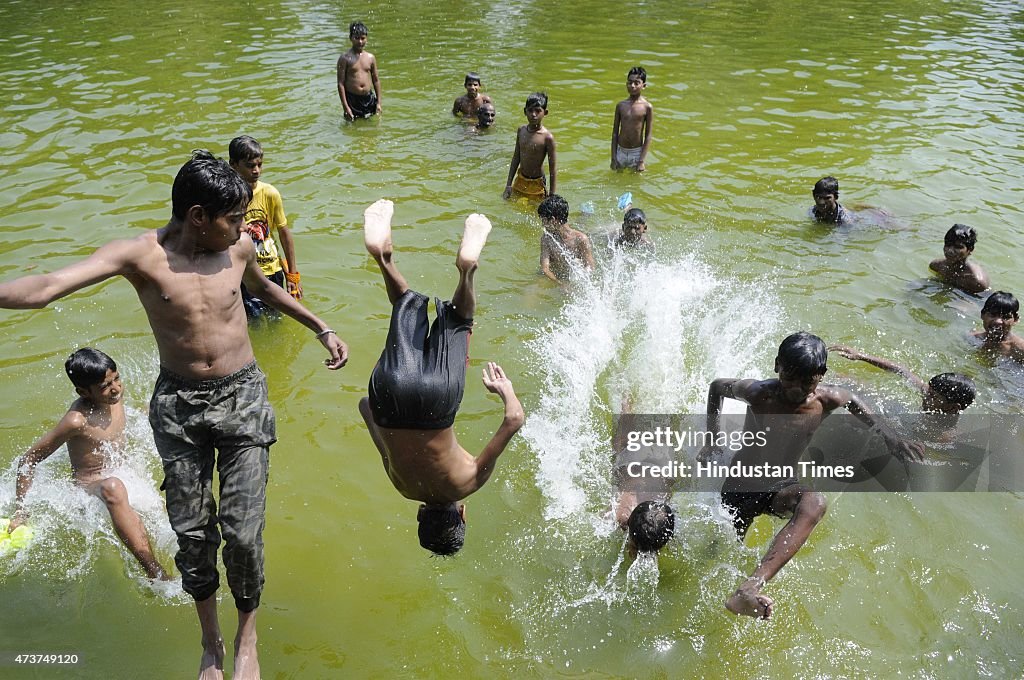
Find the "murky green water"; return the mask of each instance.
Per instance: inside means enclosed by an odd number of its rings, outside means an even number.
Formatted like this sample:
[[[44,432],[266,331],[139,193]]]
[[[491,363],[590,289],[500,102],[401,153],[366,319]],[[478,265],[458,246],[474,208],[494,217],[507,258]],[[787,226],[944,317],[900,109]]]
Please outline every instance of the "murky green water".
[[[978,324],[979,301],[928,281],[927,261],[940,255],[942,234],[955,221],[979,228],[977,256],[999,289],[1024,292],[1018,260],[1024,189],[1024,16],[1015,2],[860,1],[819,7],[797,2],[499,3],[130,3],[112,0],[90,4],[0,3],[0,146],[5,160],[0,188],[0,262],[6,278],[69,264],[104,242],[164,224],[173,174],[195,146],[224,153],[232,136],[251,133],[266,147],[265,179],[280,188],[295,235],[308,304],[350,343],[353,358],[341,374],[322,370],[320,346],[291,322],[252,332],[257,355],[270,379],[281,441],[273,448],[267,528],[267,587],[260,615],[262,665],[266,677],[881,677],[1019,676],[1024,652],[1019,575],[1024,503],[1021,494],[838,495],[808,545],[768,588],[777,603],[773,622],[738,621],[719,605],[762,553],[777,524],[761,518],[745,547],[736,546],[708,498],[678,497],[683,527],[652,573],[620,566],[621,540],[600,518],[609,498],[608,414],[623,391],[636,391],[650,412],[701,411],[707,382],[716,375],[767,375],[779,339],[800,328],[901,361],[924,375],[959,369],[977,378],[980,411],[1019,412],[1024,394],[1021,370],[980,361],[965,338]],[[355,410],[386,333],[388,311],[382,286],[361,245],[361,209],[381,195],[395,200],[399,262],[414,287],[445,296],[454,287],[453,255],[466,213],[484,211],[496,223],[478,279],[480,297],[471,375],[488,359],[500,360],[514,380],[532,419],[485,490],[470,500],[468,546],[456,560],[429,560],[415,542],[415,507],[392,490]],[[198,634],[188,600],[152,593],[113,541],[100,508],[59,483],[68,466],[57,455],[36,511],[41,540],[15,560],[0,561],[0,652],[76,652],[83,658],[75,670],[0,668],[2,677],[184,677],[198,661]],[[135,415],[131,489],[168,561],[173,541],[159,511],[158,463],[146,440],[144,411],[156,369],[156,350],[130,285],[114,280],[39,311],[1,313],[2,511],[14,492],[11,462],[62,413],[72,394],[60,364],[75,346],[97,345],[121,362]],[[551,95],[547,124],[558,141],[559,187],[574,208],[593,200],[592,233],[615,225],[614,197],[630,189],[659,243],[657,263],[634,271],[612,263],[569,298],[536,277],[539,231],[534,218],[500,200],[523,100],[537,88]],[[630,65],[647,67],[655,137],[645,176],[608,171],[609,126]],[[383,82],[383,118],[345,126],[334,87],[334,66],[354,17],[367,22]],[[811,184],[826,173],[841,179],[843,203],[879,206],[894,215],[889,225],[831,231],[806,220]],[[496,130],[474,137],[448,115],[466,70],[478,70],[499,111]],[[499,422],[498,405],[471,376],[457,430],[469,449],[479,449]],[[914,398],[886,376],[835,357],[831,370],[911,407]],[[227,636],[235,632],[229,597],[221,606]]]

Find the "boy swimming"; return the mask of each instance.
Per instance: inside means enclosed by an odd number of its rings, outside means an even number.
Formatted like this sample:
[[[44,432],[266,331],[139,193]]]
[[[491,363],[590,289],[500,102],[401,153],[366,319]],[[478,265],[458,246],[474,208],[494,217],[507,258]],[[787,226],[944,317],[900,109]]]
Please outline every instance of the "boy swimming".
[[[451,302],[435,300],[437,318],[427,329],[427,296],[411,290],[394,262],[391,237],[392,201],[381,199],[365,210],[364,243],[381,271],[392,310],[390,326],[385,347],[371,375],[368,395],[359,402],[359,409],[393,486],[406,498],[421,502],[417,515],[420,546],[438,555],[452,555],[463,547],[465,532],[465,498],[487,483],[501,454],[524,423],[523,409],[501,367],[491,361],[482,373],[485,389],[499,396],[504,404],[504,415],[498,430],[475,458],[459,445],[452,427],[463,396],[469,343],[476,303],[473,279],[491,224],[484,215],[472,214],[466,219],[463,237],[456,260],[459,280]]]
[[[90,348],[83,348],[72,354],[65,362],[65,370],[79,396],[56,426],[35,442],[19,460],[16,488],[16,511],[7,530],[12,531],[29,518],[23,502],[33,482],[36,466],[66,443],[76,483],[89,493],[100,498],[106,506],[118,536],[151,579],[169,580],[169,576],[154,556],[146,530],[137,512],[131,507],[125,485],[119,478],[107,473],[107,454],[111,448],[124,446],[125,416],[121,378],[114,361],[103,352]]]
[[[998,291],[991,294],[986,300],[980,312],[984,330],[973,333],[973,337],[981,341],[981,349],[1010,358],[1018,362],[1024,363],[1024,339],[1014,334],[1011,329],[1019,322],[1019,302],[1011,293]]]
[[[629,410],[630,406],[627,401],[617,423],[612,444],[615,454],[613,478],[616,494],[613,509],[613,515],[620,528],[627,533],[630,552],[655,553],[667,544],[674,534],[675,524],[675,512],[668,503],[670,496],[673,479],[664,477],[647,477],[643,466],[662,466],[669,462],[660,450],[644,447],[632,452],[627,445],[628,431],[643,426]]]
[[[904,442],[850,391],[836,386],[820,384],[827,370],[827,348],[820,338],[804,331],[789,335],[781,344],[775,362],[776,378],[765,380],[718,378],[711,383],[708,394],[706,430],[718,436],[724,397],[748,403],[744,431],[748,433],[763,433],[764,443],[747,446],[736,453],[731,462],[755,466],[766,463],[794,466],[825,416],[842,406],[880,433],[892,455],[917,461],[923,457],[921,444]],[[760,593],[762,589],[796,553],[826,513],[825,495],[800,484],[796,479],[753,479],[730,477],[724,481],[721,494],[722,505],[733,515],[733,525],[741,542],[757,515],[768,514],[791,519],[776,535],[758,566],[725,603],[726,608],[737,614],[767,619],[772,615],[774,600]],[[724,455],[721,449],[708,445],[699,453],[698,460],[708,462],[716,451]]]
[[[480,93],[481,85],[481,80],[479,75],[473,72],[465,74],[464,85],[467,94],[458,97],[454,100],[452,112],[453,115],[460,115],[466,118],[476,118],[479,108],[484,104],[491,104],[493,107],[493,102],[489,96]]]
[[[654,244],[647,236],[648,227],[645,214],[640,208],[630,208],[624,215],[620,231],[615,235],[612,244],[614,248],[647,249],[653,248]]]
[[[543,118],[547,115],[548,96],[542,92],[535,92],[527,98],[524,110],[528,123],[518,128],[516,143],[503,195],[506,200],[515,194],[539,201],[556,192],[557,176],[556,149],[554,137],[543,125]],[[550,177],[550,185],[546,186],[542,163],[547,158]]]
[[[375,56],[364,49],[367,41],[368,29],[362,22],[352,22],[349,28],[349,35],[352,47],[340,56],[337,63],[337,87],[345,119],[351,121],[357,118],[366,118],[381,113],[381,89]]]
[[[839,194],[839,182],[833,177],[827,176],[815,183],[812,192],[815,205],[810,208],[810,214],[816,221],[838,225],[845,224],[852,221],[853,215],[838,202]]]
[[[646,87],[647,74],[644,68],[638,66],[630,69],[627,75],[626,87],[629,97],[618,103],[615,110],[611,140],[611,169],[633,168],[638,172],[644,172],[646,168],[646,159],[650,144],[653,119],[653,106],[641,95]]]
[[[543,231],[541,235],[540,264],[541,273],[551,280],[560,283],[568,280],[574,267],[582,267],[588,270],[593,270],[595,265],[590,239],[582,232],[567,225],[569,209],[567,201],[555,193],[545,198],[538,207],[537,211],[542,223]]]
[[[474,126],[474,131],[478,131],[490,128],[494,123],[496,115],[496,111],[493,103],[485,102],[479,106],[476,112],[477,123]]]
[[[990,285],[988,276],[978,264],[967,261],[975,249],[977,234],[973,227],[959,223],[953,225],[944,235],[944,257],[933,260],[928,267],[937,273],[942,281],[967,293],[976,294],[987,290]]]

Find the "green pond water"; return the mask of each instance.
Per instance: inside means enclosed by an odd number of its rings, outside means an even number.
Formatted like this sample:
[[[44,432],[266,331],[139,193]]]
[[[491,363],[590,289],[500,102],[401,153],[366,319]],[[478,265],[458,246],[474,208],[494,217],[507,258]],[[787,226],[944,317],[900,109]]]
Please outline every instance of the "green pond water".
[[[328,373],[320,344],[290,320],[251,331],[278,415],[265,530],[267,583],[259,616],[262,673],[270,678],[827,677],[1020,677],[1024,659],[1020,582],[1023,494],[832,494],[828,515],[799,554],[766,589],[777,605],[769,622],[735,618],[721,604],[762,555],[780,521],[760,517],[744,546],[738,545],[713,496],[677,495],[677,535],[657,560],[626,567],[620,533],[609,525],[611,416],[624,394],[649,413],[702,412],[708,381],[717,376],[769,376],[778,341],[799,328],[900,361],[925,376],[952,369],[973,375],[979,387],[977,413],[1019,413],[1024,402],[1024,371],[980,357],[969,341],[982,302],[931,281],[927,267],[954,221],[974,225],[981,234],[975,254],[999,290],[1024,291],[1019,261],[1024,199],[1024,13],[1016,1],[682,2],[446,2],[29,2],[0,2],[0,264],[4,279],[68,265],[107,241],[161,226],[170,215],[170,181],[193,147],[224,154],[232,136],[251,133],[266,149],[264,176],[284,197],[309,306],[350,344],[348,367]],[[524,403],[529,419],[486,488],[469,500],[467,546],[455,560],[430,559],[416,542],[415,507],[391,488],[355,408],[386,336],[389,311],[379,275],[362,248],[361,211],[380,196],[395,200],[397,260],[414,288],[445,297],[455,288],[453,260],[465,214],[483,211],[495,223],[477,279],[479,302],[466,395],[456,430],[466,448],[477,452],[500,422],[500,408],[477,378],[485,360],[502,362]],[[193,674],[200,651],[195,613],[180,589],[151,587],[114,538],[102,507],[70,486],[65,453],[41,466],[31,501],[37,541],[17,556],[0,557],[0,677],[172,678]],[[128,282],[114,279],[40,310],[0,312],[0,515],[13,504],[14,460],[61,415],[74,394],[61,365],[73,348],[96,345],[116,358],[125,377],[133,443],[118,464],[165,563],[175,546],[162,508],[161,475],[144,415],[158,359],[144,314]],[[601,269],[567,294],[537,276],[540,225],[531,211],[500,199],[525,96],[536,89],[550,94],[548,125],[558,143],[559,190],[595,242]],[[612,113],[633,64],[645,65],[656,118],[647,174],[608,170]],[[353,18],[365,20],[382,75],[383,117],[345,125],[335,89],[334,68]],[[621,221],[614,199],[628,189],[646,212],[657,249],[654,261],[632,265],[608,255],[602,234]],[[879,223],[832,230],[807,220],[813,182],[828,173],[840,178],[844,205],[867,204],[889,212]],[[468,70],[478,71],[499,112],[494,130],[475,136],[448,114]],[[833,356],[830,377],[912,410],[915,396],[890,375]],[[10,660],[19,652],[78,653],[74,668],[23,667]],[[226,636],[234,636],[234,609],[224,587],[220,607]],[[590,200],[595,214],[580,220],[578,207]]]

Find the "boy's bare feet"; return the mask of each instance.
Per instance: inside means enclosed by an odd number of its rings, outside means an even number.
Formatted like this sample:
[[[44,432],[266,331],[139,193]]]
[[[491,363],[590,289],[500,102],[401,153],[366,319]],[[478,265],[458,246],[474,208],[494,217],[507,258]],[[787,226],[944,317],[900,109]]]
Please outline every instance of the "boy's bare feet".
[[[199,680],[223,680],[223,663],[225,652],[222,639],[209,645],[204,644],[204,649],[198,675]]]
[[[476,268],[484,245],[492,226],[487,217],[481,214],[473,213],[466,218],[463,238],[457,256],[456,265],[460,272]]]
[[[260,671],[256,646],[256,637],[254,633],[249,639],[240,638],[236,640],[235,648],[234,669],[232,680],[260,680]]]
[[[394,210],[394,205],[392,201],[385,199],[380,199],[367,208],[364,212],[364,240],[366,248],[371,255],[376,259],[390,254],[392,250],[391,235],[391,222]]]
[[[760,589],[764,583],[759,579],[747,579],[725,603],[726,608],[734,613],[763,619],[767,619],[772,615],[774,600],[760,593]]]

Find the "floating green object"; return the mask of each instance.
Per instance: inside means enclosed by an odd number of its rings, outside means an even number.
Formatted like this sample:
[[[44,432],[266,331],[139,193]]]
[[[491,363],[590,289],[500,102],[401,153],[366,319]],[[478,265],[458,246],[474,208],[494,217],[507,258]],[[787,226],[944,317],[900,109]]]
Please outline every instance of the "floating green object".
[[[0,518],[0,555],[15,552],[22,549],[31,541],[34,536],[34,532],[29,526],[23,525],[15,528],[13,532],[7,532],[10,521],[8,518]]]

